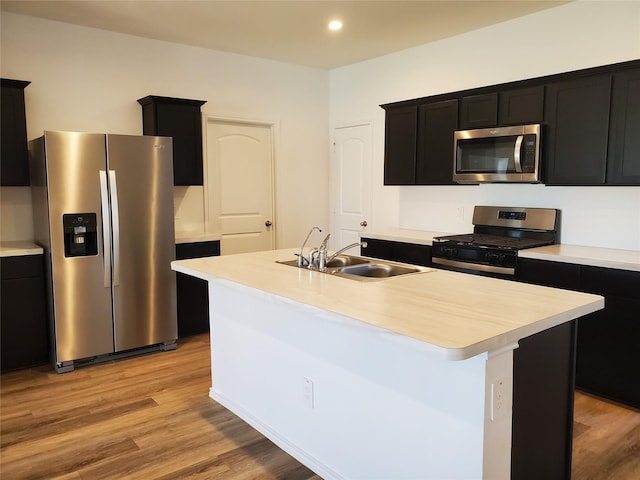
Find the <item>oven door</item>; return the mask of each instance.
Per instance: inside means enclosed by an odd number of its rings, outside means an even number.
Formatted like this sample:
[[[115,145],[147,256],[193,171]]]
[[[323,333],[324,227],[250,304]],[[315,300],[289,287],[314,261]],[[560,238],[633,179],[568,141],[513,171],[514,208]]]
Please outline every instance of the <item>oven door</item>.
[[[540,179],[539,174],[540,125],[529,125],[524,126],[458,131],[454,132],[454,170],[453,181],[460,183],[483,183],[506,182],[538,183]]]
[[[438,268],[466,273],[505,278],[514,278],[517,256],[516,251],[507,250],[503,251],[498,251],[494,249],[488,248],[469,246],[452,245],[447,242],[439,243],[434,241],[432,249],[432,264]]]

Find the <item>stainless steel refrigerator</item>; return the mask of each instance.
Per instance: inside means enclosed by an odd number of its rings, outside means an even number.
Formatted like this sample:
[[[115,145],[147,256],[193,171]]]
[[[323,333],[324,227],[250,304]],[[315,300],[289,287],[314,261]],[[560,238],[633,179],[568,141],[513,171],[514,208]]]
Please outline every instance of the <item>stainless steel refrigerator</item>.
[[[73,370],[76,365],[140,353],[148,350],[175,349],[177,334],[175,276],[169,265],[175,259],[173,190],[172,138],[140,136],[48,131],[41,137],[30,142],[30,160],[35,239],[45,250],[47,288],[52,339],[52,360],[54,368],[60,373]]]

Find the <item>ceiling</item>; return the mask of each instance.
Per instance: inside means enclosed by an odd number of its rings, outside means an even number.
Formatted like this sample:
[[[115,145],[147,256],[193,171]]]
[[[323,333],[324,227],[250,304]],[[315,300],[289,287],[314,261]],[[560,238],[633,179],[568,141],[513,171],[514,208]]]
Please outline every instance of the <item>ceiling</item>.
[[[449,0],[335,1],[295,0],[283,1],[261,0],[187,0],[137,1],[91,0],[73,1],[1,0],[1,10],[138,36],[325,69],[332,69],[481,28],[563,4],[569,1],[535,0]],[[338,32],[328,30],[327,25],[331,19],[341,19],[345,27]]]

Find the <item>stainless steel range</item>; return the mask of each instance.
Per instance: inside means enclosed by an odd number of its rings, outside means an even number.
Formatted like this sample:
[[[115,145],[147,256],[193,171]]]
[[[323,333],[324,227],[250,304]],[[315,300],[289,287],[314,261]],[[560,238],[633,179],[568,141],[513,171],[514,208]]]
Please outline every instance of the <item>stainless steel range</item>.
[[[469,234],[434,237],[432,252],[432,263],[451,269],[476,273],[485,272],[491,274],[514,275],[517,261],[518,250],[557,243],[559,239],[560,210],[555,209],[511,207],[475,206],[473,217],[474,232]]]

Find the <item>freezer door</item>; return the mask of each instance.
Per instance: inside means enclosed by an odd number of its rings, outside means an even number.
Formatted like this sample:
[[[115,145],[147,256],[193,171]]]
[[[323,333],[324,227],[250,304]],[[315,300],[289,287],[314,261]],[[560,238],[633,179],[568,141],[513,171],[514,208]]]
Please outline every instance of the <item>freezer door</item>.
[[[113,274],[115,351],[121,351],[161,343],[172,343],[177,337],[175,274],[169,265],[175,258],[173,192],[172,139],[165,137],[114,135],[107,135],[107,152],[113,222]]]
[[[109,254],[104,256],[103,213],[108,224],[108,210],[103,212],[101,207],[100,172],[106,170],[105,135],[68,132],[46,132],[44,138],[45,156],[34,160],[46,172],[50,244],[47,248],[50,252],[53,301],[53,325],[55,337],[55,362],[59,363],[113,352],[114,348],[111,299]],[[70,214],[95,214],[97,231],[97,253],[80,256],[68,256],[65,251],[63,216]]]

